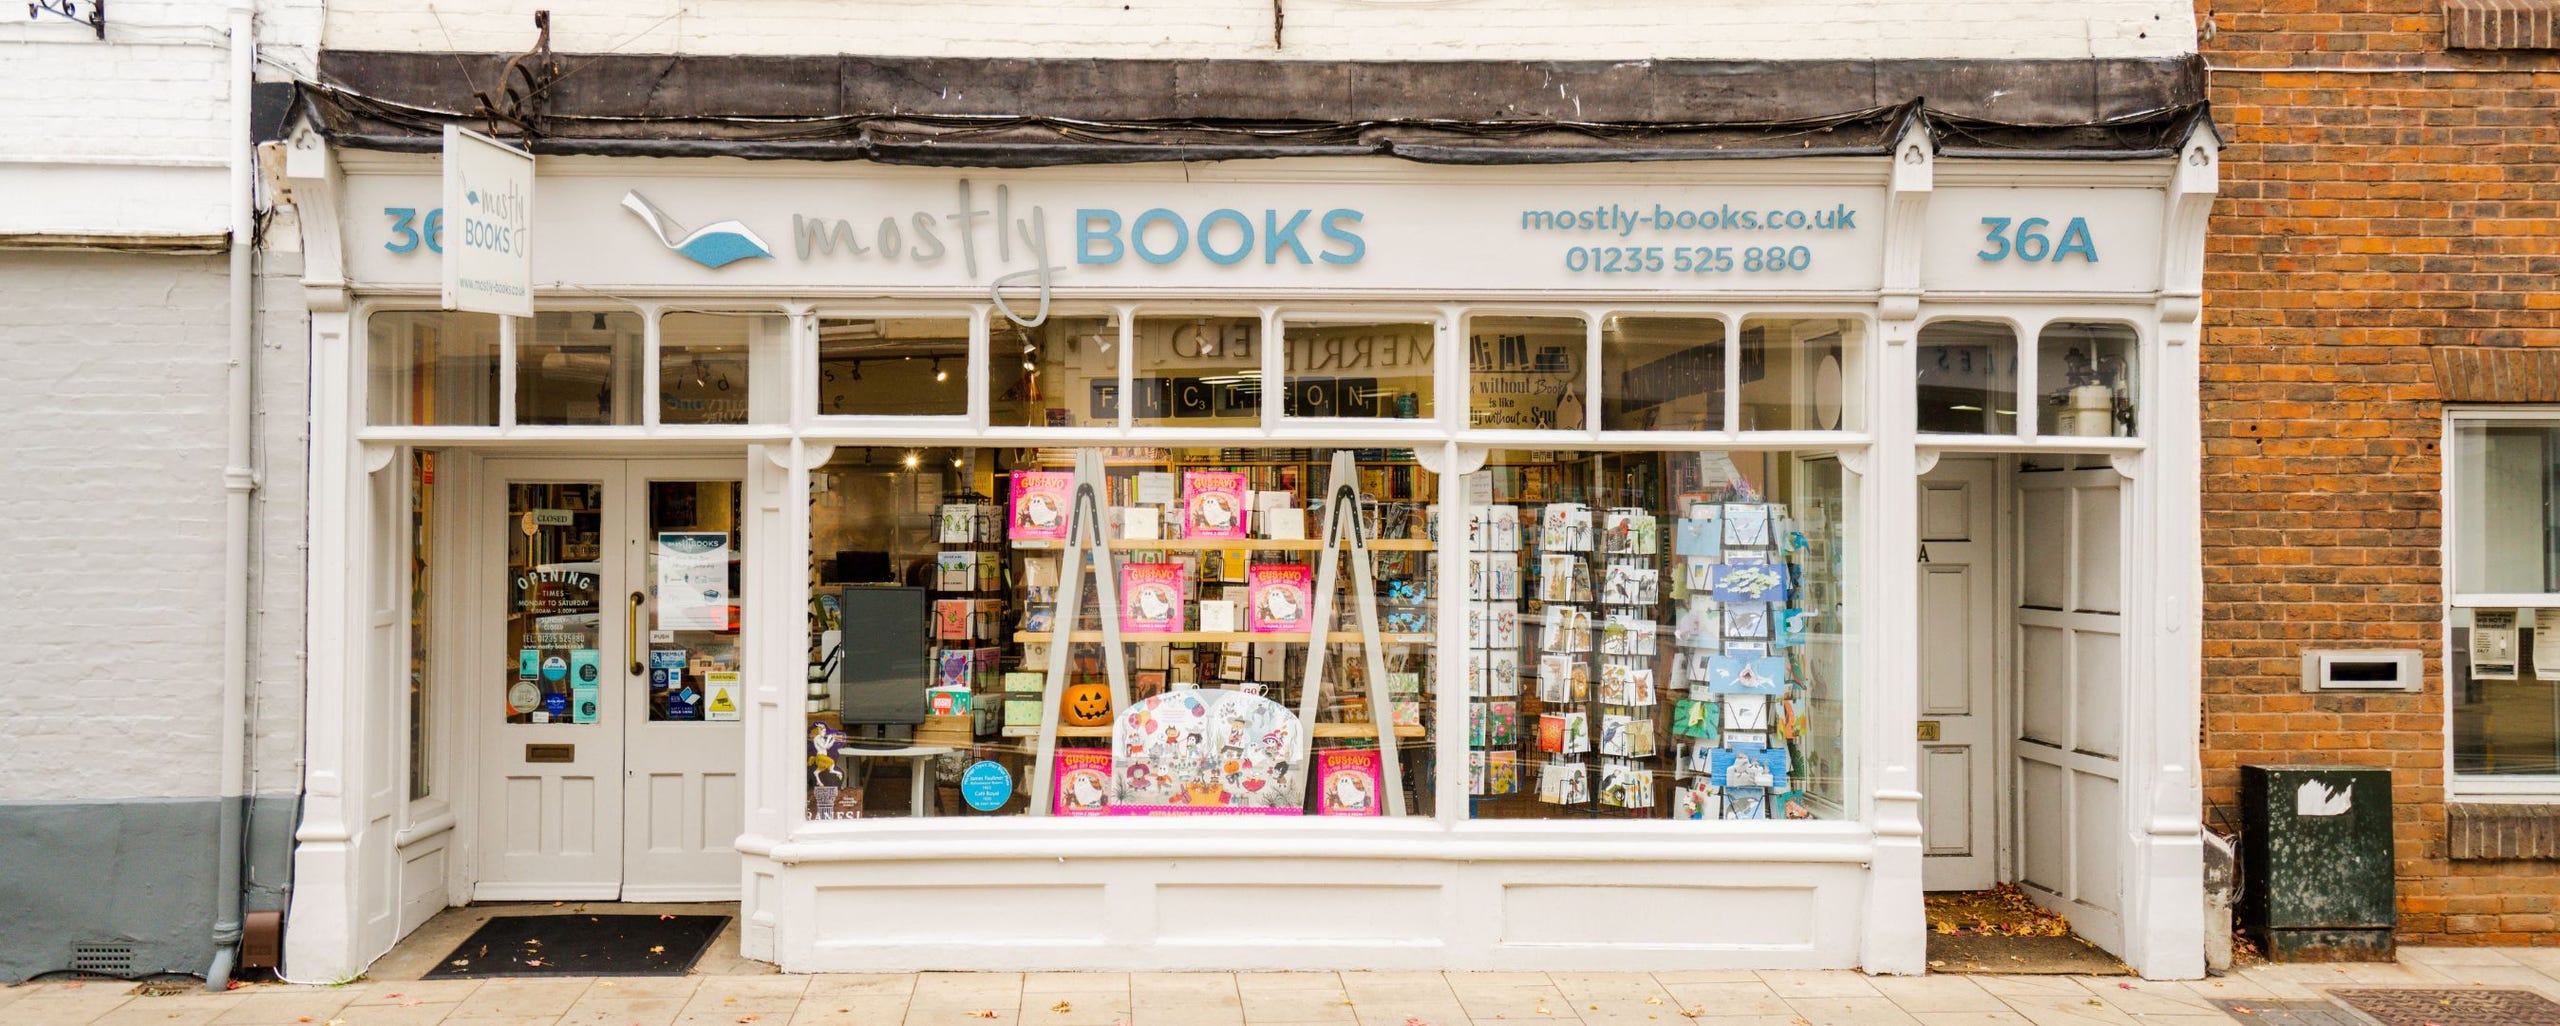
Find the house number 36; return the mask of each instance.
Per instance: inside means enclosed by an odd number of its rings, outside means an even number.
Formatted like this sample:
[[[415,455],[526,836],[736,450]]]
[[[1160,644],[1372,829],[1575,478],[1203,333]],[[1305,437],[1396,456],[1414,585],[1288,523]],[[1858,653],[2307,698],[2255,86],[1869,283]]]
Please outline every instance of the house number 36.
[[[2099,260],[2085,217],[2071,217],[2058,236],[2047,234],[2053,223],[2047,218],[2033,217],[2017,220],[2001,217],[1983,217],[1980,223],[1986,227],[1985,249],[1978,252],[1976,257],[1985,262],[2001,262],[2014,257],[2020,261],[2059,263],[2076,254],[2090,264]]]
[[[432,252],[441,253],[442,208],[431,209],[426,215],[422,230],[418,224],[417,211],[413,208],[384,208],[383,213],[393,220],[390,230],[392,238],[385,243],[386,250],[395,253],[409,253],[415,251],[422,242]]]

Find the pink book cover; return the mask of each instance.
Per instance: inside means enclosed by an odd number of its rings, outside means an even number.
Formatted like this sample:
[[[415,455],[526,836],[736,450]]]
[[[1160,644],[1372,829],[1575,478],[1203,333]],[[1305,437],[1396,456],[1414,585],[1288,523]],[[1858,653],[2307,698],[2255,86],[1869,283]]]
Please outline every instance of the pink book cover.
[[[1108,750],[1097,748],[1060,748],[1054,754],[1052,772],[1052,814],[1059,816],[1100,816],[1110,814],[1111,757]]]
[[[1064,540],[1068,535],[1073,473],[1064,471],[1020,471],[1013,475],[1009,533],[1012,540]]]
[[[1126,633],[1172,633],[1184,630],[1184,577],[1182,565],[1174,563],[1130,563],[1121,567],[1121,630]]]
[[[1304,633],[1310,630],[1312,614],[1312,567],[1300,564],[1251,564],[1247,572],[1248,630],[1255,633]]]
[[[1185,538],[1234,539],[1247,537],[1246,512],[1248,505],[1248,492],[1245,473],[1238,471],[1186,471],[1183,475],[1184,534]]]
[[[1317,815],[1381,816],[1383,779],[1380,753],[1374,749],[1329,749],[1317,752],[1314,779],[1317,786]]]

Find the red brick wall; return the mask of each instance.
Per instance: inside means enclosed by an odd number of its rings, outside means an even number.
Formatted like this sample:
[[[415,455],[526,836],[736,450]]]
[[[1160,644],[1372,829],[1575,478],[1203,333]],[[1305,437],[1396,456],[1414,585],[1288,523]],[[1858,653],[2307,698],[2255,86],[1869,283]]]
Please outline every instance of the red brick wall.
[[[2232,817],[2239,765],[2257,762],[2386,766],[2395,770],[2402,939],[2419,943],[2559,944],[2560,862],[2451,862],[2446,858],[2440,499],[2442,404],[2429,354],[2433,345],[2560,346],[2560,53],[2446,52],[2440,0],[2251,0],[2201,8],[2216,117],[2229,142],[2208,241],[2206,344],[2203,350],[2206,784],[2211,817]],[[2425,652],[2426,692],[2408,696],[2325,697],[2300,692],[2298,658],[2305,647],[2415,646]]]

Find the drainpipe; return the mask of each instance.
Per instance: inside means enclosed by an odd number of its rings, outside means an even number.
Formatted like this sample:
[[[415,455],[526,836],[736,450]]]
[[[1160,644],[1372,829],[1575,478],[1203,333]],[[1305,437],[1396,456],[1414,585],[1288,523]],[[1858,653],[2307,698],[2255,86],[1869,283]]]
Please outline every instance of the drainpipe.
[[[215,885],[214,957],[205,974],[208,991],[225,991],[237,962],[243,929],[243,880],[249,638],[251,498],[258,484],[252,461],[254,381],[253,376],[252,248],[256,231],[251,162],[254,156],[252,100],[255,46],[252,0],[232,0],[228,7],[231,134],[228,189],[232,207],[229,256],[227,445],[223,476],[226,495],[224,554],[224,661],[220,703],[219,828]]]

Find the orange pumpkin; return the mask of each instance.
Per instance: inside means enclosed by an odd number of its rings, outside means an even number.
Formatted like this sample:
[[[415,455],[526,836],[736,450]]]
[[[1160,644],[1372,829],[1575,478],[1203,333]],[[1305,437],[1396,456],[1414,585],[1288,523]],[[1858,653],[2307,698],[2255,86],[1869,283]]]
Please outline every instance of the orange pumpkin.
[[[1093,727],[1108,725],[1112,711],[1110,691],[1106,683],[1099,681],[1081,681],[1069,685],[1064,691],[1061,721],[1068,726]]]

